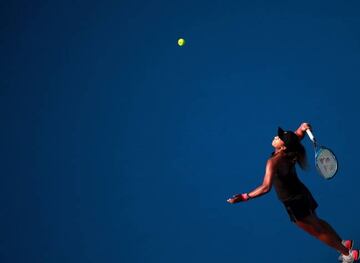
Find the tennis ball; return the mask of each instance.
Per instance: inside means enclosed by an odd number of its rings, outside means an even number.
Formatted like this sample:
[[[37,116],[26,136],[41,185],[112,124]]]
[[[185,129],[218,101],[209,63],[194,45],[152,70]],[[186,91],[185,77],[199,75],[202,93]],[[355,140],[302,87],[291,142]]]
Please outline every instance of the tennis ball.
[[[178,41],[178,45],[180,46],[184,46],[185,44],[185,40],[183,38],[179,38]]]

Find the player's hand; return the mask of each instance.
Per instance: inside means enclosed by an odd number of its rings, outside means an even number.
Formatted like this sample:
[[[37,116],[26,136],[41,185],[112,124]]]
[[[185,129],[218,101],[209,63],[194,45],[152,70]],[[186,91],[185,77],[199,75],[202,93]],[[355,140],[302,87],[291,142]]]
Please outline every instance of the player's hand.
[[[309,123],[305,123],[305,122],[301,124],[300,127],[303,132],[304,132],[309,129],[310,131],[312,129],[311,125]]]
[[[241,194],[234,195],[232,198],[230,198],[226,201],[231,204],[234,204],[235,203],[247,201],[249,198],[247,194],[245,193]]]

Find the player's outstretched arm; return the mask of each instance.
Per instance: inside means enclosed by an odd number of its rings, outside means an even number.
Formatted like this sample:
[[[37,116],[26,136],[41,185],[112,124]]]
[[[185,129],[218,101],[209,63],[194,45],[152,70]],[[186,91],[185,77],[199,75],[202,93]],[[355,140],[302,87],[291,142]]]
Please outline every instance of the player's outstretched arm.
[[[271,190],[272,185],[273,177],[275,173],[275,167],[276,163],[273,159],[269,159],[266,166],[266,170],[263,182],[261,185],[252,191],[248,193],[239,194],[235,195],[231,198],[230,198],[226,201],[231,204],[247,201],[253,198],[254,198],[258,197],[267,193]]]

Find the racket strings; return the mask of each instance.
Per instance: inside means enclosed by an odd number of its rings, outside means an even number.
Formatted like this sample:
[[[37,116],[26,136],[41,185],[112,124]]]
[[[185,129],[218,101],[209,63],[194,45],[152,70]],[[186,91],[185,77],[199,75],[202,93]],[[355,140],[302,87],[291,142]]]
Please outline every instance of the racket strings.
[[[321,149],[318,153],[316,157],[316,165],[321,175],[328,179],[333,177],[337,171],[337,161],[334,155],[330,150],[326,149]]]

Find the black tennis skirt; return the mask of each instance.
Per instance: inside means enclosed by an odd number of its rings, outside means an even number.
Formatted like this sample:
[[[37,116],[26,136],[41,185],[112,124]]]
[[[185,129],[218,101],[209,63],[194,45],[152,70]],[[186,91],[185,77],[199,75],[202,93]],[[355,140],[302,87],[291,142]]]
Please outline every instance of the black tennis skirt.
[[[295,221],[300,220],[314,213],[318,205],[316,201],[311,194],[312,193],[307,193],[307,194],[296,196],[296,197],[286,201],[282,201],[288,214],[292,222],[297,222]]]

